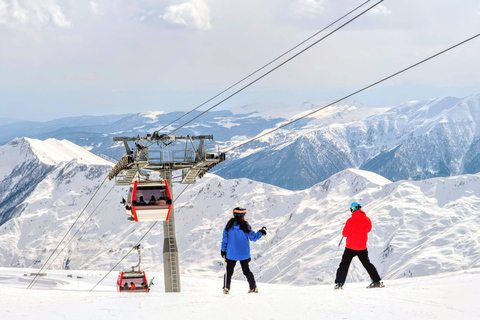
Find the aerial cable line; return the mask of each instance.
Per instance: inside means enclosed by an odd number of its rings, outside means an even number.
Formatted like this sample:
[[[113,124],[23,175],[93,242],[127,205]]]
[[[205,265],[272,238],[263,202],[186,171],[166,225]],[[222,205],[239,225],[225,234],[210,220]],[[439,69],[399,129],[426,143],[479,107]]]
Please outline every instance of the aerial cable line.
[[[108,276],[124,259],[132,252],[134,248],[140,244],[147,235],[153,228],[158,222],[159,221],[155,221],[147,231],[136,243],[127,253],[116,265],[112,267],[110,271],[92,287],[89,292],[91,292]],[[190,185],[189,183],[183,190],[176,198],[173,202],[174,204],[178,199],[186,190]]]
[[[294,55],[278,65],[262,75],[227,97],[206,110],[197,116],[188,121],[169,133],[169,135],[175,132],[186,125],[192,122],[198,118],[216,107],[237,94],[250,86],[271,73],[287,63],[306,51],[317,44],[337,31],[347,25],[361,16],[385,0],[381,0],[370,7],[349,20],[332,31],[318,40],[314,42]]]
[[[45,270],[45,267],[52,257],[61,244],[65,239],[79,219],[83,214],[88,206],[101,188],[107,179],[109,177],[106,177],[97,189],[84,208],[77,217],[74,222],[68,230],[57,246],[53,251],[49,258],[46,261],[32,280],[28,287],[26,288],[28,289],[32,288],[35,282],[36,283],[37,282],[39,278],[41,273]]]
[[[193,109],[166,125],[156,131],[158,132],[168,127],[201,107],[224,93],[237,85],[265,68],[286,55],[303,44],[315,37],[330,27],[346,17],[363,6],[372,0],[368,0],[363,3],[355,8],[336,20],[303,41],[298,44],[279,56],[269,62],[232,85],[222,91]]]
[[[112,187],[102,199],[99,203],[91,213],[77,230],[72,236],[65,246],[60,251],[57,255],[50,263],[45,269],[46,270],[48,270],[53,263],[68,246],[78,233],[90,219],[99,207],[100,205],[104,203],[104,201],[106,198],[108,196],[115,186],[114,184]],[[84,233],[85,235],[86,231],[86,229]]]
[[[357,94],[381,83],[402,73],[417,66],[453,49],[470,41],[480,36],[480,33],[476,35],[458,43],[431,56],[418,62],[395,73],[382,79],[377,81],[350,94],[330,103],[307,114],[291,121],[287,123],[281,125],[276,128],[257,136],[242,143],[225,151],[225,153],[230,152],[246,144],[270,134],[278,130],[298,121],[316,113],[324,109],[341,101],[351,97]]]

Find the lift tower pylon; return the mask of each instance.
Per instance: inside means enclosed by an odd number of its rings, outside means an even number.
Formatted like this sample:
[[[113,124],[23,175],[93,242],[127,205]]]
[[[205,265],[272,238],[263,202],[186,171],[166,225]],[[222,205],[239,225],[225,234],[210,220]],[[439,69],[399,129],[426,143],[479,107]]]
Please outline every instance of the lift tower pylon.
[[[117,142],[123,142],[126,152],[108,175],[109,180],[115,178],[115,185],[132,185],[132,181],[136,181],[135,186],[142,184],[155,186],[155,182],[161,182],[170,187],[169,199],[173,199],[173,179],[180,178],[180,184],[192,184],[196,182],[196,177],[200,178],[217,164],[225,160],[225,153],[219,152],[218,147],[206,144],[204,140],[213,140],[213,135],[187,136],[179,136],[154,133],[143,137],[116,137],[112,139]],[[174,204],[172,203],[168,214],[163,222],[164,239],[163,252],[165,292],[180,292],[180,270],[175,229],[175,221]],[[134,211],[127,205],[135,203],[135,199],[127,199],[130,201],[125,203],[127,212]],[[150,207],[146,206],[138,207],[144,211],[148,211]],[[143,221],[155,221],[153,217]],[[130,147],[129,142],[134,143],[134,147]],[[176,171],[182,172],[176,175]],[[135,215],[135,221],[139,221]]]

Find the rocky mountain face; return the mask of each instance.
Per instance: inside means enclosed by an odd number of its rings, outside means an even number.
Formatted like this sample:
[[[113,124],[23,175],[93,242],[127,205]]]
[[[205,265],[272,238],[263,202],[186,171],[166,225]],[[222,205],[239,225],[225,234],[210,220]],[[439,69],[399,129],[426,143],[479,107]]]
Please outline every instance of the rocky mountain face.
[[[480,176],[476,174],[424,180],[393,182],[377,174],[363,170],[346,169],[307,189],[296,192],[248,179],[225,179],[210,173],[192,186],[174,185],[173,198],[181,194],[175,203],[175,218],[181,273],[220,277],[225,270],[219,252],[223,229],[235,206],[245,206],[248,211],[247,218],[255,231],[266,225],[270,248],[264,238],[252,244],[252,269],[259,281],[306,285],[332,282],[343,250],[344,241],[337,253],[343,225],[350,215],[349,203],[359,201],[374,225],[368,242],[370,257],[384,279],[426,275],[480,267],[480,245],[477,241],[480,223],[476,208],[480,206]],[[30,267],[39,268],[52,256],[53,260],[48,263],[50,268],[111,270],[142,236],[142,268],[147,271],[163,271],[163,223],[146,222],[136,223],[128,221],[120,201],[127,189],[116,186],[105,178],[112,164],[67,141],[50,140],[18,139],[0,148],[3,155],[11,155],[10,162],[1,162],[0,169],[2,186],[8,181],[10,190],[18,190],[21,185],[28,185],[30,191],[24,193],[23,198],[15,198],[13,193],[1,199],[10,199],[11,208],[19,208],[7,219],[8,209],[1,211],[3,223],[0,227],[0,266],[5,267]],[[359,263],[353,262],[348,281],[368,280],[368,276]],[[137,263],[137,255],[133,252],[120,262],[115,271],[128,269]],[[241,272],[237,270],[235,278],[243,279]],[[34,177],[33,172],[40,172],[42,166],[46,169]],[[29,185],[24,181],[36,181]]]

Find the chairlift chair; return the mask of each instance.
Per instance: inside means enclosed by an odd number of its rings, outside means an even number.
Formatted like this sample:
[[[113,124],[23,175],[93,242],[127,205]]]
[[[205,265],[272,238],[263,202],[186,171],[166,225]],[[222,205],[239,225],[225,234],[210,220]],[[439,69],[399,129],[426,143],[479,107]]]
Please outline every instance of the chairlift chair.
[[[167,181],[141,181],[135,180],[130,183],[130,187],[127,199],[125,202],[125,207],[129,220],[140,221],[167,221],[169,218],[172,205],[171,195]]]

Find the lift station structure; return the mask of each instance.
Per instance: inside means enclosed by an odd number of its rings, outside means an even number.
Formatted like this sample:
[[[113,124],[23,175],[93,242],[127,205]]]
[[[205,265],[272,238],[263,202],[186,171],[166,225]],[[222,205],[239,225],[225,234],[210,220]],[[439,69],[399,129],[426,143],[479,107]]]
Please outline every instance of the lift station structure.
[[[114,142],[123,142],[126,152],[112,169],[108,176],[110,180],[115,178],[115,184],[122,186],[131,186],[126,200],[123,201],[127,214],[127,219],[138,222],[143,221],[163,221],[164,240],[163,253],[165,292],[181,292],[178,250],[175,231],[175,222],[173,194],[173,179],[179,179],[181,184],[192,184],[196,182],[196,178],[200,178],[216,165],[225,160],[225,154],[219,151],[218,145],[206,143],[206,140],[213,140],[213,135],[185,136],[168,135],[155,132],[142,137],[113,137]],[[129,143],[135,145],[131,148]],[[147,202],[151,198],[152,202]]]

